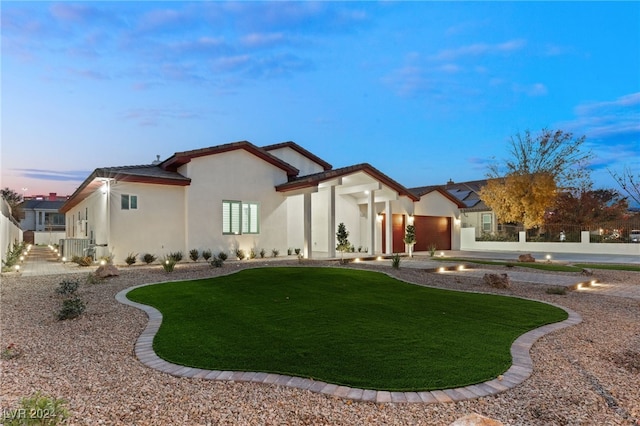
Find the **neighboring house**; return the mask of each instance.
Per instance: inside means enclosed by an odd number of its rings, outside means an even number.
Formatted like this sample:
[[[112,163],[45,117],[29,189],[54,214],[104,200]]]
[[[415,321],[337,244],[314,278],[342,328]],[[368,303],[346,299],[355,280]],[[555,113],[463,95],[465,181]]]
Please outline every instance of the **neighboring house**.
[[[23,214],[23,218],[20,222],[20,226],[24,233],[24,240],[29,243],[34,243],[34,232],[46,231],[49,232],[65,232],[65,215],[60,213],[60,209],[65,203],[68,197],[63,197],[59,196],[55,193],[51,193],[47,196],[42,195],[29,197],[21,203],[21,207]]]
[[[421,197],[435,190],[445,191],[449,195],[458,201],[459,209],[459,217],[462,228],[475,228],[478,237],[484,233],[495,234],[499,229],[495,214],[480,198],[479,193],[482,187],[486,185],[487,180],[480,180],[465,182],[455,183],[451,180],[444,185],[427,186],[409,189],[415,194]]]
[[[349,232],[349,241],[356,247],[371,254],[404,252],[406,248],[402,241],[405,225],[415,220],[418,244],[427,244],[434,231],[442,241],[440,249],[456,248],[459,242],[454,221],[462,204],[445,191],[439,190],[423,199],[369,164],[361,164],[335,169],[328,163],[293,142],[286,142],[262,147],[244,141],[177,153],[165,160],[148,165],[97,168],[80,186],[60,209],[66,216],[67,239],[85,239],[97,246],[96,256],[110,255],[120,264],[129,253],[151,253],[161,257],[173,251],[187,252],[191,249],[233,252],[238,247],[246,252],[275,249],[283,253],[289,248],[301,248],[305,257],[336,257],[336,225],[343,222]],[[421,219],[436,216],[449,226],[431,230],[434,219]]]

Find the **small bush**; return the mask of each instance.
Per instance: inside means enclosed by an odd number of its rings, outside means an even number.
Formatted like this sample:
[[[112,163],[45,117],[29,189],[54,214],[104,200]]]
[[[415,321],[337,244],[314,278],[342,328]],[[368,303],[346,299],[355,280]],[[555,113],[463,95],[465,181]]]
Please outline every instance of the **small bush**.
[[[57,314],[58,320],[63,320],[76,318],[82,314],[86,308],[85,303],[77,296],[71,299],[67,299],[63,301],[63,305],[61,309]]]
[[[227,253],[223,251],[222,251],[218,253],[217,258],[223,261],[226,261],[228,257]]]
[[[392,267],[395,269],[399,269],[400,267],[400,255],[397,253],[393,255],[392,260]]]
[[[202,252],[202,256],[205,261],[210,261],[208,260],[212,257],[212,253],[211,250],[203,250]]]
[[[192,261],[197,262],[200,256],[199,250],[197,249],[193,249],[189,251],[189,256]]]
[[[265,249],[261,249],[261,251],[259,253],[261,258],[264,258],[266,255],[266,253]]]
[[[138,255],[138,254],[129,253],[125,259],[126,264],[129,266],[130,266],[136,263],[137,260],[136,259]]]
[[[74,257],[70,260],[73,262],[83,267],[91,266],[93,262],[93,258],[89,256],[72,256]]]
[[[235,250],[235,254],[237,259],[239,260],[243,260],[246,256],[244,250],[239,248]]]
[[[158,258],[154,255],[149,253],[146,253],[142,258],[145,264],[150,264],[156,261],[157,259]]]
[[[63,280],[63,281],[59,283],[59,287],[56,289],[56,293],[57,293],[64,296],[70,296],[74,294],[77,290],[79,286],[79,282],[77,281]]]
[[[255,259],[256,257],[257,256],[254,248],[252,248],[250,249],[249,258],[251,259]]]
[[[274,248],[273,250],[272,248],[272,257],[274,257],[274,258],[278,256],[279,254],[279,250],[278,250]]]
[[[299,256],[301,251],[301,249],[299,248],[297,248],[293,251],[295,251],[295,254]]]
[[[567,288],[565,287],[551,287],[546,289],[546,293],[549,294],[562,295],[566,295],[567,293]]]
[[[86,283],[91,285],[99,283],[103,281],[104,279],[98,276],[94,273],[89,273],[87,276],[87,277]]]
[[[177,263],[179,262],[183,259],[183,255],[182,251],[179,251],[175,252],[170,252],[167,258],[174,260],[176,264]]]
[[[428,248],[429,253],[430,257],[434,257],[435,255],[436,249],[436,245],[434,244],[430,244]]]
[[[293,251],[292,248],[288,248],[287,250],[287,254],[288,256],[292,255]]]
[[[222,267],[224,262],[222,259],[218,258],[214,258],[210,263],[212,267]]]
[[[69,411],[65,408],[66,400],[49,397],[37,392],[30,397],[21,399],[19,408],[15,409],[3,409],[2,417],[0,419],[5,426],[30,425],[42,425],[53,426],[64,423],[69,416]]]
[[[169,273],[173,272],[174,269],[177,262],[174,258],[169,255],[161,262],[163,268],[165,272]]]

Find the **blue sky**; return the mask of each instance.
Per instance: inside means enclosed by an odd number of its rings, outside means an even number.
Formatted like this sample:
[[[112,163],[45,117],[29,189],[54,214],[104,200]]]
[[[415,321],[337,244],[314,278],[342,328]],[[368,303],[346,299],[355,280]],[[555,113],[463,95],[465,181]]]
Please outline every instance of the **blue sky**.
[[[636,2],[469,2],[195,2],[84,2],[80,3],[1,2],[2,19],[2,180],[1,185],[29,194],[55,192],[68,195],[97,167],[150,163],[159,154],[163,160],[176,152],[242,140],[261,145],[293,140],[338,168],[366,161],[407,187],[485,178],[489,161],[508,157],[508,138],[523,130],[560,129],[584,136],[595,157],[591,165],[595,187],[616,187],[607,170],[640,169],[640,3]]]

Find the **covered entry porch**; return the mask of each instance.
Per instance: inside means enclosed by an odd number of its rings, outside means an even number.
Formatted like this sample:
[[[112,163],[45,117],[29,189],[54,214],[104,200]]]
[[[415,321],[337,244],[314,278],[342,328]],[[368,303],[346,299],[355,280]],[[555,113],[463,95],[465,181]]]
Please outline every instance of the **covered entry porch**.
[[[418,199],[401,185],[367,163],[353,166],[323,172],[296,179],[276,187],[277,191],[281,192],[287,197],[288,239],[291,245],[301,245],[304,258],[321,257],[336,258],[336,231],[339,223],[344,223],[349,235],[349,240],[356,252],[372,254],[392,254],[394,245],[393,229],[390,222],[383,227],[382,216],[390,217],[395,214],[406,216],[412,214],[413,202]]]

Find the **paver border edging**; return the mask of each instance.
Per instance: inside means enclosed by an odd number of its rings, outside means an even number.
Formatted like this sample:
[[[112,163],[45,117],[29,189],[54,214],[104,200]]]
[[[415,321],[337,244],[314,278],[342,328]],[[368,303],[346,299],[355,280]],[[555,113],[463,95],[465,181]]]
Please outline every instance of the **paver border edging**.
[[[504,374],[493,380],[458,388],[417,392],[394,392],[355,388],[293,376],[259,372],[230,371],[210,370],[188,367],[168,362],[159,357],[153,349],[153,340],[162,322],[162,315],[160,311],[150,306],[131,301],[125,296],[129,291],[142,287],[170,282],[170,281],[143,284],[124,289],[116,294],[115,298],[118,302],[140,309],[148,315],[148,323],[135,344],[135,355],[145,366],[179,377],[192,377],[211,380],[250,382],[281,385],[357,401],[384,403],[441,403],[463,401],[497,394],[515,387],[525,381],[533,373],[533,363],[529,353],[530,349],[537,340],[547,334],[582,322],[581,316],[571,309],[549,302],[532,299],[521,298],[548,304],[564,310],[570,316],[565,321],[545,325],[530,331],[518,337],[511,346],[512,365]]]

